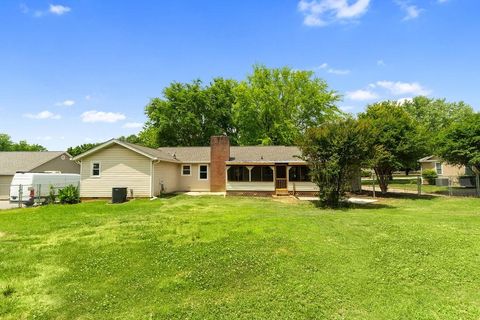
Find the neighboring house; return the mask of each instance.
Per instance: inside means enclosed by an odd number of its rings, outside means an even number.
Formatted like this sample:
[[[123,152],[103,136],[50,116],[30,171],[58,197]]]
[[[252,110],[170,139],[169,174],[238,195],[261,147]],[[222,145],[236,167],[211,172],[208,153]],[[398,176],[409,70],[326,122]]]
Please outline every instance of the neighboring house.
[[[277,146],[230,146],[228,136],[216,136],[211,138],[211,145],[207,147],[167,147],[154,149],[116,140],[110,140],[71,159],[81,164],[81,185],[80,190],[82,198],[102,198],[111,197],[113,187],[127,187],[129,195],[136,197],[150,197],[165,193],[192,191],[209,192],[225,192],[229,195],[266,195],[295,193],[306,194],[315,194],[319,189],[309,180],[307,164],[298,157],[301,153],[297,147]]]
[[[10,184],[16,172],[35,172],[58,171],[64,173],[80,173],[80,165],[70,160],[70,155],[63,151],[51,151],[29,152],[13,152],[7,151],[5,152],[0,152],[0,199],[4,200],[9,198]]]
[[[469,176],[473,176],[474,174],[470,168],[463,166],[450,165],[444,161],[439,157],[435,156],[429,156],[419,160],[421,167],[421,172],[428,170],[435,170],[439,177],[452,177],[457,178],[465,175]]]

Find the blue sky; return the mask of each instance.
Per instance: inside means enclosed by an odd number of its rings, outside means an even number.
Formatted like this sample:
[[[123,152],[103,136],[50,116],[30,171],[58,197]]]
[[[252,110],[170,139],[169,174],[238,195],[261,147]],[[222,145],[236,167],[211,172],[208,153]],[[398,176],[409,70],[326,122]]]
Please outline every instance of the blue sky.
[[[197,78],[207,81],[216,76],[242,79],[251,71],[252,64],[261,63],[270,67],[289,66],[294,69],[311,69],[345,97],[340,105],[344,110],[355,113],[363,110],[366,104],[385,99],[401,99],[423,94],[455,101],[463,100],[480,110],[479,74],[480,28],[478,0],[293,0],[166,1],[128,0],[28,1],[2,0],[0,7],[0,131],[10,134],[14,140],[26,139],[30,142],[43,144],[52,151],[87,142],[99,141],[138,132],[145,119],[144,107],[152,97],[160,96],[163,88],[173,81],[187,82]]]

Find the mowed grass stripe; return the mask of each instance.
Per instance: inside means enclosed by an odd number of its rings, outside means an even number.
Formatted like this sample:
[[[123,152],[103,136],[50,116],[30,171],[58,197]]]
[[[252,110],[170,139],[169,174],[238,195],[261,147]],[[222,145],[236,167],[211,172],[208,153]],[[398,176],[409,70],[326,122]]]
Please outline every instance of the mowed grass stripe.
[[[15,291],[8,295],[0,294],[0,318],[11,319],[27,318],[138,319],[266,319],[330,318],[335,319],[409,319],[476,319],[480,317],[480,227],[480,200],[439,198],[415,200],[382,200],[379,204],[335,211],[320,209],[309,203],[283,203],[269,199],[178,196],[154,201],[133,201],[120,205],[92,202],[71,206],[52,206],[23,210],[0,211],[0,290]]]

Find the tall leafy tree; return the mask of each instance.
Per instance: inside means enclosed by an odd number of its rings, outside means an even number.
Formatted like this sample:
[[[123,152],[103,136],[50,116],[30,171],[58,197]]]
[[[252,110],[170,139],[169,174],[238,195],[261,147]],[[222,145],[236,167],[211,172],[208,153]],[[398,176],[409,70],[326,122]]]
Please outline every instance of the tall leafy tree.
[[[436,99],[423,96],[413,97],[412,101],[405,101],[402,105],[409,114],[421,125],[425,127],[425,133],[429,138],[428,152],[432,154],[435,153],[436,146],[438,143],[439,133],[449,127],[451,123],[458,121],[474,114],[473,108],[469,105],[461,101],[459,102],[447,102],[446,99]]]
[[[200,80],[196,80],[190,83],[173,83],[163,91],[164,98],[153,98],[146,108],[148,119],[146,126],[140,135],[145,144],[153,147],[162,146],[197,146],[208,145],[212,135],[234,135],[236,131],[232,122],[232,110],[235,99],[233,91],[237,84],[234,80],[216,78],[208,86],[204,86]]]
[[[308,128],[317,126],[326,121],[337,117],[340,113],[335,104],[341,98],[333,91],[328,89],[327,83],[321,79],[315,77],[312,71],[297,71],[287,67],[270,69],[261,65],[255,65],[252,74],[235,89],[236,99],[234,118],[238,133],[238,142],[243,145],[267,144],[280,145],[292,145]]]
[[[480,113],[476,113],[461,120],[455,122],[441,134],[441,139],[439,139],[439,154],[443,159],[452,164],[458,165],[473,166],[480,172]]]
[[[370,149],[372,153],[370,157],[370,164],[373,168],[379,180],[379,183],[382,193],[386,193],[388,189],[389,179],[394,171],[403,168],[410,168],[416,165],[417,161],[420,157],[424,156],[428,149],[428,138],[423,127],[400,105],[394,101],[384,101],[367,106],[367,110],[359,115],[360,120],[369,128],[369,138]]]
[[[45,147],[38,144],[28,144],[26,140],[22,140],[17,143],[13,142],[8,134],[0,134],[0,151],[44,151],[48,150]]]
[[[345,194],[362,163],[366,161],[369,154],[369,147],[367,136],[368,132],[364,123],[351,118],[347,118],[324,123],[319,128],[308,128],[300,146],[303,157],[309,165],[311,179],[319,188],[320,201],[325,205],[333,207],[338,207]]]
[[[67,151],[70,155],[74,157],[87,151],[101,144],[99,143],[86,143],[88,144],[84,144],[77,146],[68,148]]]

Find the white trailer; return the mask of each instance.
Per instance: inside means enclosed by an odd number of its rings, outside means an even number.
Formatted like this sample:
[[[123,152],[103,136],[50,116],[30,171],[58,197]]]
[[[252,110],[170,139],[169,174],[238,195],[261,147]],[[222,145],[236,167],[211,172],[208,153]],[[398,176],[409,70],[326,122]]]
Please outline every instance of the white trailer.
[[[10,187],[10,202],[18,202],[20,201],[27,204],[33,204],[36,199],[43,201],[49,196],[51,186],[57,191],[69,185],[79,186],[80,180],[80,174],[64,174],[56,172],[47,172],[45,173],[16,173],[13,178]]]

